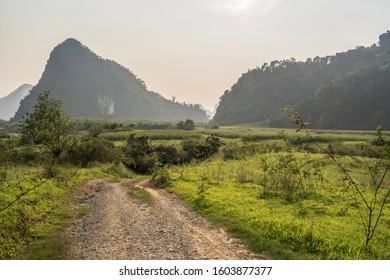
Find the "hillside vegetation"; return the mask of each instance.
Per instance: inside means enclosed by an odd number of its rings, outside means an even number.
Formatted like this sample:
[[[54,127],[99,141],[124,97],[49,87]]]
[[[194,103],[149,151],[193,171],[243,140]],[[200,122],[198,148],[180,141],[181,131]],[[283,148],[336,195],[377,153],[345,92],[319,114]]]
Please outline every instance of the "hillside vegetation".
[[[314,128],[337,129],[373,129],[380,124],[385,128],[390,128],[390,31],[380,36],[379,45],[374,45],[370,47],[361,47],[331,56],[310,58],[304,62],[291,59],[273,61],[244,73],[238,81],[220,97],[220,104],[213,119],[214,123],[225,125],[249,123],[256,123],[264,126],[277,127],[285,127],[289,125],[282,113],[281,109],[286,105],[294,106],[310,124]]]

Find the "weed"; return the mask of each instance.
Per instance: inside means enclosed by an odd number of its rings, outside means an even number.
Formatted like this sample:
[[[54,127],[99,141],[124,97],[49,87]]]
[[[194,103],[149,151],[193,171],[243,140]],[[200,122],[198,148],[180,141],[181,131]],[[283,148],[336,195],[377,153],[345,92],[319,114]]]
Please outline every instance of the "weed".
[[[204,183],[199,184],[197,190],[196,196],[197,195],[195,199],[194,200],[194,204],[196,208],[201,210],[202,209],[207,208],[208,202],[207,204],[206,195],[208,191],[211,187],[208,185]]]
[[[93,208],[89,205],[85,205],[81,207],[78,213],[78,218],[80,218],[86,216],[92,209]]]
[[[152,201],[149,192],[143,189],[139,188],[132,186],[134,187],[129,187],[128,195],[132,198],[141,203],[151,204]]]
[[[165,188],[170,186],[172,183],[172,178],[169,171],[167,166],[165,165],[164,167],[158,168],[153,172],[151,181],[154,187]]]

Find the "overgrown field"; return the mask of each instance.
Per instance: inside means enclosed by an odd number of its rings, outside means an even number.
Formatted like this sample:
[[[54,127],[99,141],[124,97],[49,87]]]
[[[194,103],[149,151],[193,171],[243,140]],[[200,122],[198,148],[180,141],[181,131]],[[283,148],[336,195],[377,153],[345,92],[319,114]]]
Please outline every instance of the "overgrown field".
[[[381,204],[389,189],[390,184],[387,174],[388,162],[385,145],[378,145],[378,137],[374,131],[313,131],[313,139],[295,130],[285,130],[226,127],[218,129],[202,129],[188,133],[176,132],[167,137],[160,137],[167,132],[153,131],[148,132],[149,139],[160,139],[152,145],[169,145],[178,146],[184,135],[194,134],[219,137],[223,144],[215,155],[203,161],[194,160],[190,163],[174,165],[157,175],[157,182],[161,181],[199,212],[225,227],[249,246],[253,251],[264,252],[275,258],[295,259],[389,259],[390,215],[388,200],[381,210]],[[357,184],[360,189],[355,189],[329,155],[333,156]],[[383,176],[379,191],[375,192],[375,181],[381,180]],[[379,214],[380,216],[377,226],[372,230]],[[381,137],[388,137],[388,133],[382,132]],[[112,133],[111,139],[124,139],[114,137],[116,133]],[[366,243],[370,232],[373,237]],[[321,145],[326,152],[320,149],[317,144]],[[357,190],[362,192],[360,196]]]
[[[82,168],[64,166],[58,169],[56,176],[47,176],[47,169],[42,165],[38,166],[24,165],[7,165],[7,169],[3,167],[0,171],[0,259],[53,259],[64,258],[67,242],[62,233],[71,221],[87,209],[78,208],[78,204],[87,198],[88,193],[83,188],[83,183],[89,180],[100,178],[120,177],[114,165],[106,165],[98,167]]]
[[[226,141],[219,154],[205,161],[171,168],[172,184],[171,190],[204,215],[224,226],[232,233],[243,240],[253,251],[266,252],[276,258],[291,259],[390,259],[390,205],[389,201],[381,205],[390,188],[390,182],[387,175],[388,161],[379,158],[380,151],[386,148],[372,145],[375,139],[373,134],[353,132],[342,134],[318,134],[319,141],[342,166],[358,185],[361,196],[345,177],[346,176],[329,156],[312,143],[313,139],[307,142],[297,140],[298,134],[290,132],[286,133],[278,133],[274,131],[266,131],[263,138],[257,130],[226,129],[213,134],[238,139],[234,141]],[[380,218],[372,238],[366,246],[367,232],[379,214]],[[248,143],[243,139],[253,134],[259,140]],[[383,180],[378,192],[374,192],[379,180]],[[365,204],[365,199],[370,206],[376,205],[368,209]],[[282,136],[282,140],[275,140],[277,135]]]
[[[107,129],[70,135],[66,140],[69,144],[58,156],[55,149],[43,142],[39,145],[21,144],[19,135],[4,132],[0,144],[0,259],[42,259],[61,258],[67,241],[61,237],[61,233],[74,218],[89,210],[73,208],[83,199],[82,183],[91,179],[113,177],[130,177],[134,174],[150,176],[156,187],[167,187],[200,213],[224,227],[255,251],[277,259],[390,259],[390,203],[386,199],[390,186],[387,172],[389,168],[388,133],[365,131],[313,131],[313,137],[292,130],[285,130],[237,127],[224,127],[217,129],[198,128],[189,132],[170,128],[162,130],[138,130],[118,131]]]
[[[303,258],[336,259],[389,258],[390,239],[390,224],[388,203],[368,256],[365,250],[364,243],[365,237],[354,197],[334,166],[322,155],[308,155],[300,153],[294,154],[298,162],[304,166],[300,172],[291,166],[281,166],[280,162],[291,161],[289,154],[279,152],[253,156],[248,159],[226,160],[218,158],[201,163],[172,169],[173,185],[170,189],[207,217],[227,227],[232,233],[241,238],[254,250],[260,252],[265,251],[277,258],[288,258],[299,259]],[[357,177],[365,171],[346,158],[345,165],[354,166]],[[271,168],[280,168],[272,172],[265,171],[267,165]],[[319,167],[317,162],[322,162]],[[370,195],[369,189],[366,195]]]

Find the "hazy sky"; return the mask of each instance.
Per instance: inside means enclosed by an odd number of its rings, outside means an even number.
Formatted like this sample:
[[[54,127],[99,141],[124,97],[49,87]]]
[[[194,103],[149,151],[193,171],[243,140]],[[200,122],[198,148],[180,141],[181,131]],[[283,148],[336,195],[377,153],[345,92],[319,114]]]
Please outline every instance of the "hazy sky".
[[[230,88],[245,71],[273,60],[293,57],[301,61],[309,57],[330,55],[360,46],[369,46],[378,41],[378,36],[390,29],[390,0],[384,0],[158,0],[61,0],[0,0],[0,97],[8,94],[24,83],[36,84],[41,76],[52,49],[69,37],[77,39],[100,56],[116,61],[128,68],[145,82],[148,88],[168,98],[176,96],[178,101],[203,104],[206,108],[212,109],[226,89]]]

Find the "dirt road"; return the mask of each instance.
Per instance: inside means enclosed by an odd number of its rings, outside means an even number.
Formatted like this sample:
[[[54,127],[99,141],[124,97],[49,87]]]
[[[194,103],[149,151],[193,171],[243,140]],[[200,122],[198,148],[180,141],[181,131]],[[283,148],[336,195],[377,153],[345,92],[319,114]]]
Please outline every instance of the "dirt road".
[[[141,260],[162,259],[168,260],[173,259],[184,259],[188,260],[201,259],[249,259],[260,258],[250,253],[236,240],[231,238],[221,229],[212,225],[189,208],[180,200],[164,190],[149,188],[146,181],[133,186],[143,189],[149,193],[149,203],[143,202],[128,195],[129,187],[123,185],[130,182],[127,179],[113,184],[106,180],[96,180],[88,183],[88,188],[95,194],[83,203],[91,209],[86,215],[79,219],[69,230],[68,234],[72,241],[68,253],[69,259],[137,259]]]

